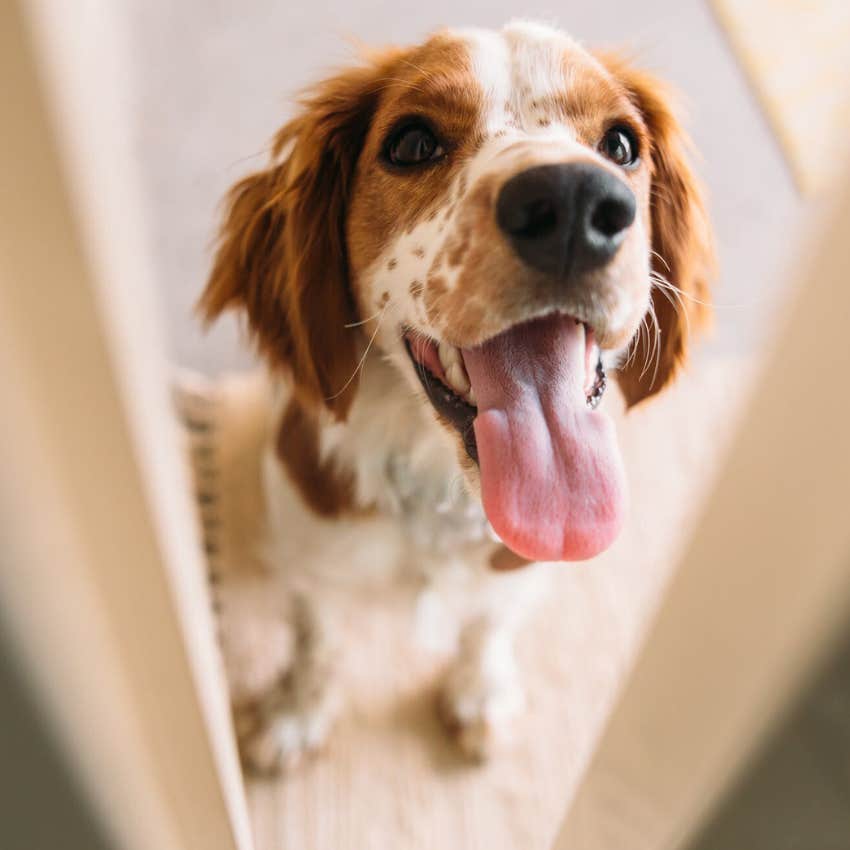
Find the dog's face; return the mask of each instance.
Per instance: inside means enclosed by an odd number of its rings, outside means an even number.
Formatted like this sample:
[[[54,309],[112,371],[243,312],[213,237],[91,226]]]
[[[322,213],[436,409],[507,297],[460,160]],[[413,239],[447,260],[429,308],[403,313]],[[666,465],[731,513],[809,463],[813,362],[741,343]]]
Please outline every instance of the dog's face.
[[[303,399],[344,417],[356,391],[358,366],[368,346],[391,359],[453,439],[471,488],[480,491],[492,525],[511,549],[534,560],[585,558],[608,546],[619,525],[624,487],[610,422],[594,409],[604,388],[603,363],[620,362],[619,382],[630,404],[665,386],[685,352],[687,330],[703,318],[710,253],[708,228],[698,190],[684,156],[685,140],[659,83],[615,60],[595,58],[559,31],[517,23],[500,32],[474,31],[443,32],[416,48],[388,51],[318,86],[300,114],[278,134],[274,166],[235,187],[217,262],[202,305],[209,317],[234,304],[246,308],[260,347],[271,361],[288,368]]]
[[[647,124],[628,92],[593,57],[563,35],[539,28],[517,27],[500,33],[476,32],[438,36],[405,58],[384,92],[369,129],[358,164],[349,209],[347,228],[352,287],[365,316],[387,307],[394,323],[456,348],[473,347],[517,323],[559,309],[592,326],[600,346],[618,350],[628,345],[647,309],[650,288],[649,221],[650,170]],[[382,325],[380,340],[393,347],[393,330]]]

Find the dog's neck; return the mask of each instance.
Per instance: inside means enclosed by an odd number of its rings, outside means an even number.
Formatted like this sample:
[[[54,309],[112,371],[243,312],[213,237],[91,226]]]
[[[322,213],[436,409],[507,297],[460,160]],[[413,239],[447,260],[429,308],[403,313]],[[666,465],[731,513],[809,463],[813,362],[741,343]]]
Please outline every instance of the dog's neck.
[[[470,495],[465,485],[456,447],[450,436],[435,420],[430,407],[418,394],[418,389],[407,383],[397,367],[378,352],[369,354],[362,366],[357,394],[345,422],[336,422],[323,414],[314,420],[317,431],[318,463],[316,473],[326,478],[321,485],[327,488],[338,487],[343,478],[351,500],[344,513],[376,512],[397,517],[404,524],[417,548],[440,551],[468,543],[492,539],[489,527],[478,499]],[[293,434],[287,431],[286,396],[285,392],[278,444],[295,455],[288,462],[298,461],[302,447],[288,444]]]

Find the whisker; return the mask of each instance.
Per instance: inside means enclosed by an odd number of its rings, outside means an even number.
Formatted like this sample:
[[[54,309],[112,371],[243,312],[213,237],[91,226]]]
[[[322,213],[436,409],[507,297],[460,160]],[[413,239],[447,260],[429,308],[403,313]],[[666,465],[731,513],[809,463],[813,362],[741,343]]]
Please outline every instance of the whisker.
[[[422,74],[423,78],[427,81],[434,79],[434,73],[427,70],[421,66],[415,63],[408,59],[402,59],[402,63],[412,68]]]
[[[655,280],[654,285],[668,301],[677,313],[683,315],[685,322],[688,335],[691,333],[690,316],[682,298],[682,293],[678,288],[661,281]]]
[[[419,362],[414,356],[413,358],[414,366],[422,381],[426,382],[428,379],[424,365]],[[427,336],[419,330],[413,330],[412,332],[416,338],[423,340],[427,343],[429,341]]]
[[[638,350],[640,347],[644,332],[646,331],[646,324],[647,320],[646,315],[644,315],[635,335],[634,335],[630,344],[630,350],[627,359],[621,368],[627,368],[636,358]]]
[[[704,301],[686,292],[656,272],[651,272],[650,277],[654,284],[660,288],[668,290],[675,293],[682,298],[707,307],[727,306],[728,307],[741,307],[748,306],[743,304],[733,305],[719,305]]]
[[[672,271],[668,263],[660,253],[650,248],[650,254],[654,256],[664,265],[668,272]]]
[[[386,84],[370,90],[369,93],[378,93],[384,90],[393,84],[401,85],[410,90],[412,90],[422,94],[426,94],[425,90],[414,83],[403,78],[389,77],[376,78],[376,82]]]
[[[637,351],[640,345],[641,334],[643,323],[643,319],[632,339],[629,346],[627,357],[623,365],[623,368],[627,368],[632,363],[636,356]]]
[[[344,327],[347,329],[356,327],[364,325],[372,321],[381,317],[384,307],[372,316],[368,318],[355,322],[345,324]]]
[[[327,398],[326,401],[334,400],[344,393],[354,380],[362,369],[368,355],[380,329],[382,320],[390,303],[389,300],[382,309],[374,331],[371,336],[366,348],[353,373],[337,393]]]
[[[698,298],[683,290],[655,271],[650,271],[650,278],[660,287],[669,289],[675,292],[684,299],[703,306],[715,309],[751,309],[762,305],[764,300],[760,299],[749,302],[727,303],[714,301],[708,302]]]
[[[639,380],[642,380],[649,367],[651,348],[651,336],[648,322],[646,325],[646,330],[644,350],[644,360],[643,365],[639,374]],[[648,320],[650,313],[649,308],[644,318]]]
[[[654,351],[655,366],[654,365],[652,378],[650,384],[650,390],[654,387],[658,375],[658,371],[660,367],[662,338],[661,337],[662,333],[653,307],[652,316],[656,331]]]
[[[647,353],[647,357],[642,371],[639,377],[642,379],[648,370],[651,362],[655,359],[655,366],[653,372],[653,376],[650,385],[651,389],[654,385],[660,363],[660,344],[661,330],[654,307],[654,305],[651,301],[646,315],[652,319],[655,335],[652,347]]]

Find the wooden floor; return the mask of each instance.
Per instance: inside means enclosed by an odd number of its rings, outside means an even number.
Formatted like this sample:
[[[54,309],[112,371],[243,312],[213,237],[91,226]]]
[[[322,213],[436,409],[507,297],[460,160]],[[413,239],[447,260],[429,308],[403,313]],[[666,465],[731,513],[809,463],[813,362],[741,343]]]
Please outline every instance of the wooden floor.
[[[418,648],[412,638],[410,612],[401,605],[383,604],[356,610],[347,626],[350,662],[346,668],[349,702],[327,754],[280,781],[249,781],[249,798],[258,850],[403,850],[518,850],[547,850],[565,806],[605,720],[620,681],[659,596],[724,447],[753,369],[738,358],[711,358],[700,365],[670,393],[621,419],[619,428],[631,484],[631,515],[625,533],[609,552],[590,564],[558,566],[549,599],[522,635],[519,652],[531,699],[511,746],[486,767],[471,767],[461,761],[444,737],[434,714],[435,687],[442,661]],[[619,401],[612,397],[605,402],[616,409]]]

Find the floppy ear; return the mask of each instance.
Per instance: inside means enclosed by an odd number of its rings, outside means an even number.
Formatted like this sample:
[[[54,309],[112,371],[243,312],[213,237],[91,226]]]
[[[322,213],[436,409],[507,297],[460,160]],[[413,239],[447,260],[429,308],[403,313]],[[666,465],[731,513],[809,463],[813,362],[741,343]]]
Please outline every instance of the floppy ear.
[[[652,316],[648,318],[649,333],[639,335],[635,342],[636,349],[617,377],[629,407],[656,393],[668,384],[686,358],[689,336],[709,325],[711,315],[709,286],[714,273],[713,238],[703,199],[703,190],[688,161],[691,144],[673,109],[675,98],[671,90],[651,75],[631,68],[620,58],[607,55],[599,57],[612,75],[627,89],[630,97],[641,112],[647,126],[650,145],[651,190],[650,194],[652,266],[653,275],[661,280],[653,284],[652,301],[659,332],[657,343]]]
[[[211,275],[198,305],[202,317],[209,323],[228,308],[244,309],[255,344],[271,366],[288,370],[300,401],[326,406],[338,419],[345,419],[357,388],[356,372],[362,344],[358,329],[351,326],[358,320],[348,278],[344,221],[358,155],[363,144],[380,91],[378,80],[394,54],[388,53],[364,66],[352,69],[317,85],[300,103],[300,113],[279,131],[273,143],[271,167],[241,180],[230,191]]]

